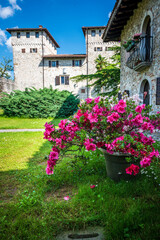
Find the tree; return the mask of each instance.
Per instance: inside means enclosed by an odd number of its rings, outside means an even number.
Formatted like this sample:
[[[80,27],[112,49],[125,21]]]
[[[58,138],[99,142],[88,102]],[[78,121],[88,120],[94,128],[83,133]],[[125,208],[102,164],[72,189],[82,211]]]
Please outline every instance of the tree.
[[[13,68],[11,64],[9,64],[13,61],[9,59],[7,59],[3,57],[3,59],[0,64],[0,77],[5,77],[3,78],[9,79],[11,77],[9,73],[11,71],[13,71]]]
[[[75,82],[78,82],[88,79],[89,82],[93,81],[88,86],[94,86],[94,91],[100,95],[109,95],[107,96],[115,95],[117,94],[119,90],[120,78],[120,47],[116,46],[110,49],[114,51],[114,55],[111,58],[111,63],[106,60],[105,58],[100,55],[98,57],[95,61],[96,65],[97,72],[93,74],[85,75],[79,75],[72,78]],[[104,90],[102,93],[102,89]]]

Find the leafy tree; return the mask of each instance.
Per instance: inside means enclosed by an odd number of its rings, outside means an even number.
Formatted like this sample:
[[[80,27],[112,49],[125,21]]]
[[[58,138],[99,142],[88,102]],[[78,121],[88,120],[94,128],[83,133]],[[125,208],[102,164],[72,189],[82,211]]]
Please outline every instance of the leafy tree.
[[[9,72],[14,70],[13,69],[13,68],[11,64],[9,64],[13,61],[9,59],[7,59],[3,57],[3,59],[0,63],[0,77],[5,77],[3,78],[9,79],[10,77],[10,76]]]
[[[94,91],[100,95],[106,95],[110,96],[112,95],[116,95],[119,90],[120,78],[120,47],[116,46],[110,49],[114,51],[114,55],[111,58],[111,62],[107,62],[107,60],[103,57],[100,54],[98,57],[95,61],[96,65],[96,69],[97,69],[96,73],[87,75],[79,75],[72,78],[75,82],[78,82],[88,79],[89,82],[92,82],[87,86],[94,86]],[[103,88],[103,93],[102,91]]]

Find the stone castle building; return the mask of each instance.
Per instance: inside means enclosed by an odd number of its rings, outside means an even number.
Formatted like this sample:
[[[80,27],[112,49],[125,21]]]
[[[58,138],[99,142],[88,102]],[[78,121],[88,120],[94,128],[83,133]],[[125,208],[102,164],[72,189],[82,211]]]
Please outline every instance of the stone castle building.
[[[100,54],[108,60],[113,54],[111,48],[116,43],[112,42],[103,43],[102,37],[105,27],[101,26],[97,27],[82,27],[83,32],[85,37],[86,45],[86,54],[57,54],[57,49],[60,47],[56,41],[47,29],[40,26],[37,28],[30,28],[6,29],[11,35],[11,40],[13,48],[13,53],[14,73],[15,83],[18,90],[23,90],[27,87],[34,87],[37,89],[51,86],[55,89],[72,91],[73,93],[78,94],[81,99],[84,99],[88,97],[92,97],[95,95],[93,88],[87,88],[87,82],[85,81],[78,83],[72,81],[71,77],[79,75],[84,74],[84,75],[97,72],[94,61],[98,56]]]
[[[122,44],[126,41],[131,40],[134,38],[138,38],[137,42],[132,41],[126,49],[123,46],[121,49],[121,72],[120,87],[122,92],[126,90],[130,96],[138,93],[140,97],[147,106],[149,104],[153,106],[153,111],[160,111],[160,0],[117,0],[116,2],[110,18],[103,35],[103,39],[105,42],[110,41],[116,41],[121,40]],[[135,34],[139,34],[139,37],[134,36]]]

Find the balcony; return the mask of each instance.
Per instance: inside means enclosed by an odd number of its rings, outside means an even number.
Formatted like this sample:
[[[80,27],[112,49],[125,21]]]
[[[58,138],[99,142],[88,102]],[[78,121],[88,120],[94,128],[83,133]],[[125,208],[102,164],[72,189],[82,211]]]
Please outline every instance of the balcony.
[[[139,42],[135,43],[134,47],[130,50],[129,56],[126,63],[127,67],[128,67],[136,71],[141,71],[145,69],[145,68],[150,66],[152,62],[153,58],[153,37],[151,36],[141,36],[139,40]]]

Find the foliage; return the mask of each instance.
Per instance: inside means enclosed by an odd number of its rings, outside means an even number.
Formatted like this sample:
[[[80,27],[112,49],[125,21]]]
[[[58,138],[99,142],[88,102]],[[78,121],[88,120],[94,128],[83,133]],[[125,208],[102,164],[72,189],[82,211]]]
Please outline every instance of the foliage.
[[[67,91],[63,91],[53,90],[51,86],[48,90],[48,88],[37,90],[34,88],[29,88],[31,89],[26,88],[25,91],[23,91],[17,90],[8,95],[1,98],[0,101],[0,106],[4,111],[4,115],[8,116],[25,117],[34,118],[63,117],[67,117],[71,115],[77,110],[79,101],[78,97]]]
[[[94,99],[87,98],[85,102],[81,104],[78,111],[70,121],[66,120],[62,120],[59,124],[59,129],[55,129],[52,125],[45,123],[45,128],[44,137],[52,143],[52,150],[50,153],[46,170],[47,175],[53,174],[53,170],[58,160],[60,153],[74,145],[78,148],[86,148],[87,151],[96,151],[97,148],[104,148],[108,153],[112,154],[116,152],[128,154],[128,161],[132,163],[133,159],[135,163],[126,169],[126,173],[132,175],[132,174],[136,175],[139,171],[139,165],[143,168],[150,166],[151,162],[156,160],[159,156],[159,152],[155,150],[153,146],[154,140],[150,137],[145,136],[142,132],[149,131],[152,133],[155,127],[151,123],[145,104],[139,106],[138,104],[140,100],[137,95],[130,98],[125,96],[123,100],[118,101],[116,97],[112,99],[98,97]]]
[[[105,164],[103,156],[97,152],[85,152],[89,158],[86,165],[83,164],[83,159],[79,159],[77,166],[70,164],[76,157],[74,154],[67,156],[56,166],[54,175],[50,176],[46,176],[45,171],[45,156],[50,152],[50,144],[42,139],[42,133],[0,133],[1,150],[2,154],[0,158],[0,163],[2,170],[0,173],[0,187],[1,191],[0,212],[0,240],[30,240],[41,239],[45,240],[54,239],[58,239],[57,235],[68,230],[71,234],[73,230],[86,229],[90,227],[102,226],[105,235],[105,239],[112,240],[121,240],[128,239],[132,240],[145,239],[159,239],[159,224],[160,220],[159,209],[159,192],[160,168],[156,165],[152,165],[153,169],[147,168],[144,173],[138,178],[129,182],[123,181],[116,183],[106,177]],[[64,200],[64,196],[70,196],[69,202]],[[25,168],[22,165],[22,159],[24,159]],[[160,144],[157,143],[157,147],[160,151]],[[95,188],[91,189],[90,185],[95,185]],[[22,167],[17,168],[20,164]],[[6,160],[2,161],[4,157]]]
[[[10,77],[10,76],[9,72],[14,70],[13,69],[13,68],[11,64],[9,64],[13,61],[12,60],[4,58],[3,59],[3,60],[0,64],[0,77],[5,77],[3,78],[9,79]]]
[[[109,96],[116,95],[119,90],[120,76],[120,47],[116,46],[114,47],[112,47],[111,50],[115,52],[111,59],[112,62],[107,62],[107,60],[103,57],[100,54],[98,57],[95,61],[97,70],[97,72],[93,74],[86,75],[82,75],[76,76],[72,78],[75,82],[79,82],[87,79],[91,83],[87,86],[93,86],[96,93],[100,94],[98,95]],[[102,90],[103,88],[103,92]]]

